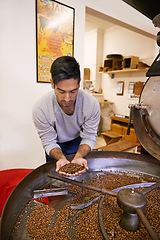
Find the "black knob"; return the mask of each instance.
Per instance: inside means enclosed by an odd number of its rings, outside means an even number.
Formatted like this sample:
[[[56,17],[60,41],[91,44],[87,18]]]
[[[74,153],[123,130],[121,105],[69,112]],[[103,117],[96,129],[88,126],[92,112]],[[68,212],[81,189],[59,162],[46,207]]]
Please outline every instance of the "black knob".
[[[157,43],[159,47],[160,45],[160,32],[158,32],[157,37]]]

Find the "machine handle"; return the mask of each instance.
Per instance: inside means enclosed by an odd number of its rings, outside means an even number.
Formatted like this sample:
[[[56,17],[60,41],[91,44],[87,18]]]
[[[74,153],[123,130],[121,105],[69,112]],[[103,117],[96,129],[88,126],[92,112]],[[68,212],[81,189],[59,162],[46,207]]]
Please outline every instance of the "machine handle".
[[[128,106],[130,107],[130,111],[129,120],[127,132],[127,135],[130,135],[131,122],[132,116],[132,111],[133,105]]]

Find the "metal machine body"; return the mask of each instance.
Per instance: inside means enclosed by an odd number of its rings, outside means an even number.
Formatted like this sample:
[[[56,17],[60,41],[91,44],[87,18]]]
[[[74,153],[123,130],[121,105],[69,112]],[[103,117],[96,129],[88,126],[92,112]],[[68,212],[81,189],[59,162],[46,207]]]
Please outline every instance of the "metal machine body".
[[[147,0],[122,0],[125,2],[143,14],[147,17],[152,20],[156,15],[160,13],[159,11],[160,7],[160,1],[158,0],[151,0],[153,1]]]
[[[139,104],[135,105],[132,109],[133,121],[135,131],[138,138],[141,144],[146,150],[148,152],[153,156],[160,160],[160,126],[159,122],[160,118],[160,106],[159,101],[160,103],[160,77],[150,77],[146,82],[140,96]]]
[[[72,178],[74,181],[74,179],[81,182],[83,180],[87,182],[99,172],[116,171],[123,171],[133,173],[140,173],[149,175],[154,177],[160,179],[160,161],[151,156],[145,156],[137,154],[122,152],[105,152],[101,151],[99,152],[93,151],[86,157],[88,161],[89,171],[80,176]],[[9,239],[16,220],[20,213],[25,207],[29,201],[33,196],[35,189],[42,189],[49,185],[50,181],[48,174],[51,173],[59,175],[55,171],[56,161],[52,161],[39,167],[33,171],[28,175],[19,183],[10,196],[5,206],[4,210],[2,214],[1,225],[1,240],[5,240]],[[62,203],[58,202],[57,207]],[[64,199],[68,197],[66,194]],[[70,159],[74,156],[70,156],[69,160]]]

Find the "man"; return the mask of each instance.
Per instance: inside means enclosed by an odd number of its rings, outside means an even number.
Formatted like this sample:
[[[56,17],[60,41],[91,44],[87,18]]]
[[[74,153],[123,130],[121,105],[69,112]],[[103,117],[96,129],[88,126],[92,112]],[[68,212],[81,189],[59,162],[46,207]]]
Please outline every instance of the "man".
[[[37,102],[33,110],[33,120],[46,153],[46,158],[47,162],[53,158],[57,160],[56,169],[60,174],[65,174],[58,171],[61,167],[69,163],[66,157],[69,154],[75,154],[72,163],[76,163],[84,166],[84,170],[78,174],[82,174],[88,168],[87,161],[84,157],[89,153],[94,146],[96,142],[97,130],[100,118],[100,109],[98,101],[90,94],[83,90],[79,89],[80,85],[80,71],[79,64],[74,57],[64,56],[56,59],[51,66],[51,84],[54,91],[48,93]]]

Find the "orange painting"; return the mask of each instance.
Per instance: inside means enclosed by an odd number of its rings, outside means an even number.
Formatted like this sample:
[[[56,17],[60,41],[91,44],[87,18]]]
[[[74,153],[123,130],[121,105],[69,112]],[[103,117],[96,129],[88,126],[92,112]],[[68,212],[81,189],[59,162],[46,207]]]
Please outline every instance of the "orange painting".
[[[52,63],[56,58],[61,56],[68,55],[73,56],[74,38],[74,9],[56,1],[44,0],[37,0],[37,66],[38,72],[37,76],[38,78],[38,82],[50,82],[50,67]]]

